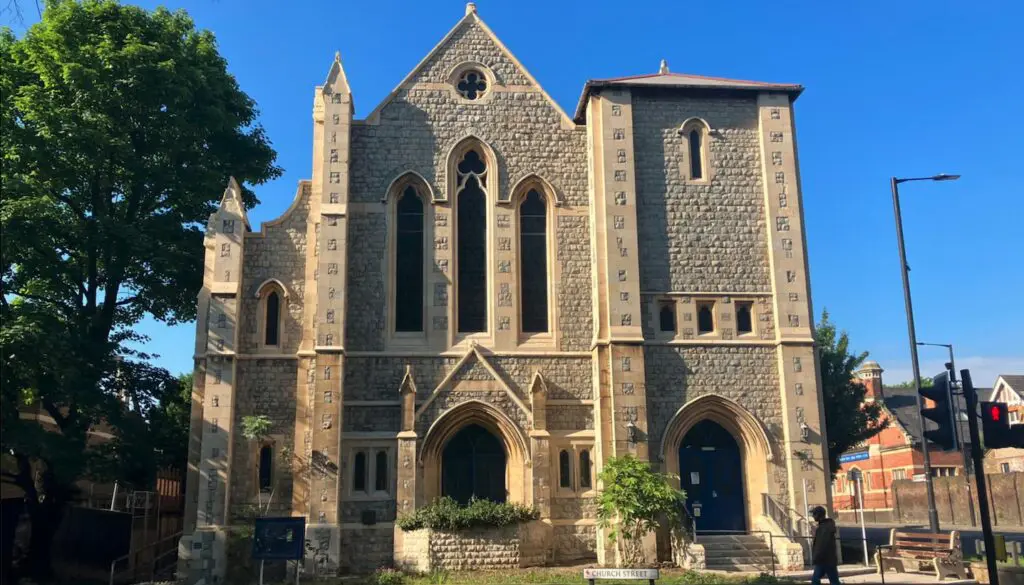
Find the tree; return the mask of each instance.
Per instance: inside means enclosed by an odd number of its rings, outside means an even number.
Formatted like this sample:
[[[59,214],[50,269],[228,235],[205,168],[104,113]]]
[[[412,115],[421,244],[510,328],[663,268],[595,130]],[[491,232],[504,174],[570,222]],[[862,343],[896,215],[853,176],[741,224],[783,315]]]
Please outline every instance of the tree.
[[[671,486],[669,476],[653,471],[647,462],[627,456],[610,458],[599,475],[603,487],[598,497],[598,517],[601,528],[609,528],[608,538],[616,543],[623,564],[628,567],[644,563],[642,538],[660,526],[660,520],[665,520],[673,527],[681,521],[681,514],[685,501],[685,493]]]
[[[111,455],[87,447],[88,431],[102,421],[115,426],[128,421],[120,395],[144,390],[125,386],[124,372],[149,358],[129,346],[144,339],[133,329],[145,314],[172,324],[193,319],[203,266],[203,228],[229,175],[256,185],[279,175],[274,153],[257,118],[256,106],[228,72],[211,32],[197,30],[185,12],[148,11],[106,0],[48,2],[41,20],[18,39],[5,27],[0,35],[0,149],[2,182],[0,260],[0,364],[2,388],[4,479],[23,488],[32,527],[29,561],[37,578],[49,574],[49,545],[62,507],[73,494],[73,481],[94,471],[96,462]],[[55,421],[55,433],[20,420],[16,409],[36,405]],[[256,201],[250,189],[242,193],[248,206]]]
[[[837,332],[836,326],[830,321],[828,311],[824,310],[815,332],[819,356],[829,461],[833,478],[839,467],[839,458],[841,454],[878,434],[888,425],[888,419],[882,418],[881,404],[873,402],[864,402],[867,388],[855,380],[855,372],[868,356],[868,351],[853,355],[849,349],[849,338],[846,331]]]
[[[915,388],[915,384],[913,380],[908,380],[895,384],[893,384],[892,387],[897,388]],[[934,382],[932,378],[928,377],[921,377],[921,387],[925,388],[933,386]]]

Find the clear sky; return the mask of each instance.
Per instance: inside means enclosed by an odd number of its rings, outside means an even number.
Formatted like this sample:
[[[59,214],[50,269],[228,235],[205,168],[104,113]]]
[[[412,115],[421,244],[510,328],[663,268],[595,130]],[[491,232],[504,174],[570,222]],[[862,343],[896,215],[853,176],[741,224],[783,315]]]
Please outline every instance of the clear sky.
[[[667,59],[671,71],[765,81],[801,83],[807,88],[795,107],[815,311],[828,308],[834,322],[850,332],[853,348],[868,351],[886,370],[887,383],[910,379],[909,353],[888,177],[925,176],[944,172],[964,175],[958,183],[907,183],[901,192],[919,340],[956,344],[957,367],[971,367],[976,386],[991,386],[997,373],[1024,373],[1024,105],[1024,5],[1018,1],[901,0],[836,2],[674,0],[662,2],[479,0],[478,13],[556,101],[571,113],[587,79],[656,72],[660,59]],[[289,206],[299,180],[310,177],[313,87],[323,82],[335,51],[340,51],[353,90],[357,119],[368,114],[465,13],[462,0],[362,1],[175,0],[164,5],[188,10],[199,27],[214,31],[231,72],[262,109],[261,121],[278,152],[284,177],[257,190],[262,203],[249,214],[254,226],[278,216]],[[142,330],[153,338],[147,349],[160,354],[159,363],[174,372],[190,371],[193,327],[146,322]],[[937,374],[945,360],[944,348],[922,348],[922,371]]]

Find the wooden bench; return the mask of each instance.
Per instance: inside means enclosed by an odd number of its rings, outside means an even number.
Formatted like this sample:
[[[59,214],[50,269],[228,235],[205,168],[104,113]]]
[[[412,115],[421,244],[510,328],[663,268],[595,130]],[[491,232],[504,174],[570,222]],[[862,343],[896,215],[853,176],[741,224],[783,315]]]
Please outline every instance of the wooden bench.
[[[892,568],[901,574],[907,570],[926,571],[932,567],[938,580],[942,580],[947,575],[955,575],[962,580],[967,578],[960,542],[959,532],[954,530],[948,533],[907,532],[893,529],[890,534],[890,545],[879,545],[874,556],[879,574]]]

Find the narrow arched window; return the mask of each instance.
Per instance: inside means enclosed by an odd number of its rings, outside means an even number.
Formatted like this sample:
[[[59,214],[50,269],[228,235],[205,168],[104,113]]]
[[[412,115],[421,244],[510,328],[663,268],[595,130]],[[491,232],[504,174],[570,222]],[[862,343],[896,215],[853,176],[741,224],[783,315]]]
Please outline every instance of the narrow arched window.
[[[487,313],[486,270],[486,196],[484,190],[487,178],[486,162],[476,150],[469,150],[457,166],[458,181],[457,200],[457,324],[459,332],[469,333],[486,331]]]
[[[536,189],[531,189],[523,200],[519,208],[520,250],[520,275],[522,331],[526,333],[548,332],[547,226],[546,205],[543,197]]]
[[[258,482],[260,491],[269,491],[272,487],[272,460],[273,462],[272,448],[269,444],[260,448],[258,470]]]
[[[690,130],[688,135],[691,179],[703,179],[702,142],[702,137],[700,129],[696,128]]]
[[[388,456],[386,450],[380,450],[376,453],[375,460],[375,465],[374,490],[380,492],[387,491],[388,487]]]
[[[748,302],[736,302],[736,328],[738,334],[748,334],[752,332],[752,320],[751,311],[752,303]]]
[[[353,478],[352,489],[356,492],[365,492],[367,488],[367,477],[366,479],[367,468],[366,453],[362,451],[355,452],[353,466]]]
[[[580,451],[579,458],[580,488],[588,488],[588,489],[592,487],[591,463],[589,450],[585,449]]]
[[[408,186],[401,195],[396,206],[397,216],[395,272],[395,329],[400,332],[423,332],[423,270],[424,248],[423,240],[424,224],[424,214],[423,203],[413,186]]]
[[[266,298],[264,322],[264,344],[269,346],[278,345],[279,339],[280,313],[280,295],[275,291],[271,291]]]
[[[676,330],[675,303],[661,303],[659,311],[659,327],[660,331],[674,333]]]
[[[561,450],[559,454],[559,486],[563,488],[572,489],[572,481],[571,458],[569,452],[566,450]]]
[[[710,333],[714,331],[713,307],[713,303],[709,302],[698,303],[698,313],[697,317],[698,321],[698,333]]]

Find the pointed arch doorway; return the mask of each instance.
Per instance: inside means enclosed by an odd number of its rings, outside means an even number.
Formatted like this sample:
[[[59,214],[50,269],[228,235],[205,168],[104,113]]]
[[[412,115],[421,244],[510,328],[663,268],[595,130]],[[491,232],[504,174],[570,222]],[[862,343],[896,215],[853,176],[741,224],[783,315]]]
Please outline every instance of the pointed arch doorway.
[[[506,493],[507,457],[501,440],[482,426],[475,424],[469,424],[457,432],[446,444],[442,452],[441,463],[441,495],[453,498],[461,504],[466,504],[471,498],[491,500],[497,502],[506,502]]]
[[[686,493],[687,508],[694,517],[698,531],[731,531],[741,532],[746,530],[743,466],[743,460],[739,445],[731,433],[713,420],[704,419],[692,426],[681,441],[679,449],[679,463],[681,486]]]

